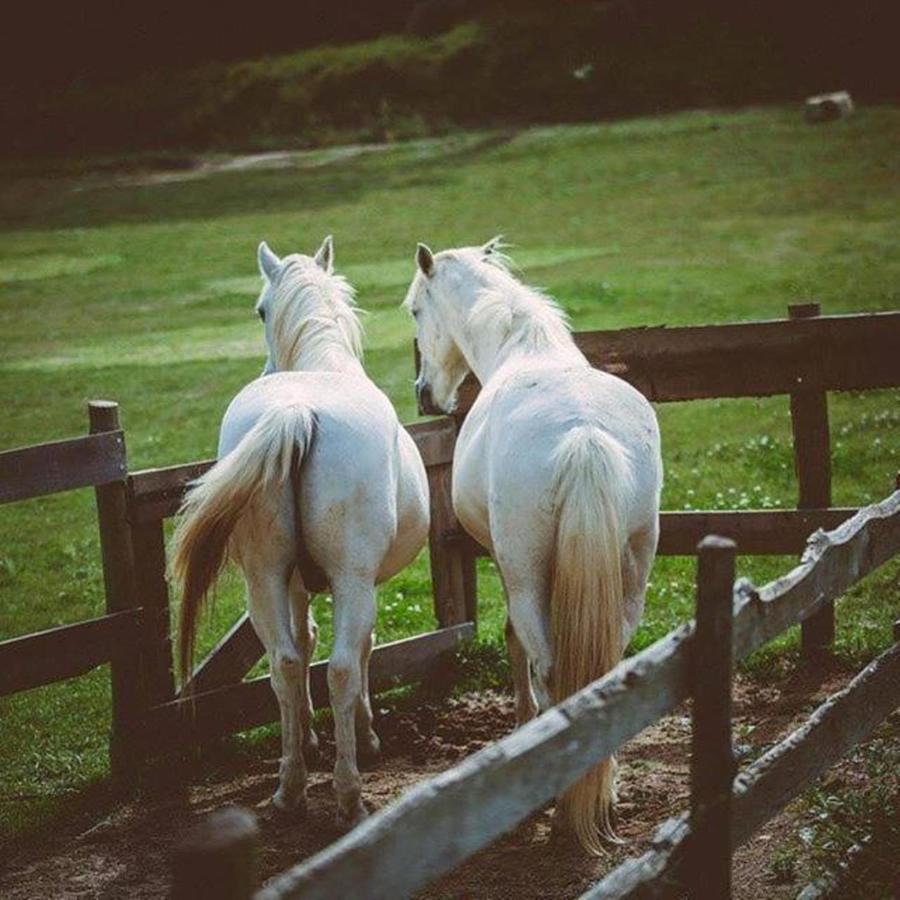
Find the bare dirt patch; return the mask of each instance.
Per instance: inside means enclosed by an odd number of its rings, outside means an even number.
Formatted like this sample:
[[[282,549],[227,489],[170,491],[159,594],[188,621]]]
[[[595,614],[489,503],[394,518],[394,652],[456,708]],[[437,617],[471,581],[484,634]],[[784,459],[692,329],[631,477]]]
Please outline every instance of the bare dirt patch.
[[[83,816],[60,827],[43,829],[39,837],[5,849],[0,894],[9,900],[39,896],[67,898],[162,897],[167,893],[169,856],[176,842],[199,817],[223,805],[238,804],[252,808],[266,801],[275,784],[277,760],[245,756],[218,767],[202,784],[156,786],[139,799],[117,807],[109,814]],[[689,792],[690,711],[683,707],[629,743],[620,755],[619,828],[626,843],[602,859],[586,858],[566,841],[551,837],[551,810],[541,811],[450,875],[433,884],[419,896],[430,899],[479,897],[518,900],[577,897],[621,859],[644,851],[658,823],[686,808]],[[501,693],[487,692],[441,701],[421,701],[413,708],[381,710],[377,727],[383,742],[383,760],[364,776],[364,796],[371,808],[383,807],[416,782],[429,777],[509,732],[515,726],[512,699]],[[748,759],[778,740],[829,694],[841,688],[852,674],[835,668],[818,673],[798,671],[772,687],[739,677],[735,693],[735,733],[739,751]],[[265,879],[319,850],[337,838],[329,770],[334,755],[331,734],[322,734],[322,758],[311,773],[308,814],[301,822],[263,821],[262,875]],[[745,898],[795,896],[798,884],[776,884],[769,867],[772,851],[796,831],[796,824],[789,811],[766,826],[736,857],[735,896]]]

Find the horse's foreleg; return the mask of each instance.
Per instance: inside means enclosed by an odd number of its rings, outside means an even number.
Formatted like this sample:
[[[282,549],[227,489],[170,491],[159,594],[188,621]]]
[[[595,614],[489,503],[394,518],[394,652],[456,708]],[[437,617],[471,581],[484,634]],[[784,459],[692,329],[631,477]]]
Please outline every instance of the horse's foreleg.
[[[352,579],[334,579],[334,645],[328,668],[328,681],[335,726],[336,759],[334,773],[334,783],[338,808],[337,818],[339,826],[350,827],[365,816],[366,812],[361,799],[361,781],[357,764],[356,717],[362,698],[363,687],[362,660],[366,642],[370,641],[375,619],[374,578],[367,581]]]
[[[279,773],[279,785],[272,799],[273,805],[281,811],[304,810],[306,801],[307,771],[302,751],[301,686],[303,679],[303,660],[293,639],[287,578],[270,572],[265,574],[248,574],[248,604],[251,621],[266,649],[269,660],[272,686],[280,707],[282,735],[282,755]]]
[[[309,668],[316,649],[318,637],[318,628],[312,613],[309,594],[304,588],[298,574],[295,573],[290,585],[293,633],[295,642],[300,652],[302,669],[299,685],[300,693],[300,717],[303,751],[307,761],[318,753],[318,738],[312,725],[313,710],[311,697]]]
[[[536,716],[537,712],[537,705],[532,687],[528,658],[524,648],[519,640],[510,618],[507,618],[505,631],[515,695],[517,726],[521,726]]]

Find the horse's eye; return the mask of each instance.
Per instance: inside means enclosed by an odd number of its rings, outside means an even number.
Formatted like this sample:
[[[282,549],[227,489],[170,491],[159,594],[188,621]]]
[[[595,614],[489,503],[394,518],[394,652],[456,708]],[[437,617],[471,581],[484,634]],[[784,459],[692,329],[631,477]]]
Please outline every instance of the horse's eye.
[[[265,310],[262,308],[258,308],[257,311],[259,317],[262,322],[265,323]]]

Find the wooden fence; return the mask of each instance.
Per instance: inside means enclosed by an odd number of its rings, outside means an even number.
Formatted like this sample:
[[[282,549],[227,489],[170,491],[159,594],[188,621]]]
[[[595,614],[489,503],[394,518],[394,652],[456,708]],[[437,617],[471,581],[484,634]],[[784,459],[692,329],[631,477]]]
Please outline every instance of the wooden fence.
[[[262,891],[234,895],[265,900],[324,900],[335,897],[395,898],[407,896],[464,861],[550,801],[602,759],[690,696],[694,697],[690,812],[663,823],[649,851],[622,864],[585,894],[583,898],[640,898],[688,893],[695,898],[729,898],[732,849],[742,843],[825,770],[869,734],[900,702],[900,642],[896,643],[811,715],[807,722],[737,775],[731,737],[732,660],[743,658],[796,623],[809,620],[870,572],[900,552],[900,489],[882,503],[867,507],[832,532],[814,534],[799,566],[761,589],[734,580],[736,544],[727,538],[708,537],[698,546],[697,621],[678,629],[551,710],[453,768],[417,786],[314,857],[272,879]],[[206,860],[221,869],[223,847],[211,858],[200,841],[184,868],[196,875]],[[236,853],[249,864],[247,829],[238,829]]]
[[[193,674],[190,702],[177,689],[173,675],[164,522],[176,512],[188,482],[213,465],[206,461],[130,473],[115,403],[90,404],[90,436],[0,454],[0,504],[91,485],[96,490],[108,614],[94,620],[0,642],[0,696],[69,678],[109,661],[113,685],[112,765],[115,773],[129,782],[137,776],[145,757],[276,720],[278,708],[267,678],[243,680],[263,651],[246,615],[240,618]],[[900,386],[900,313],[818,317],[816,305],[792,307],[790,320],[690,328],[649,328],[577,334],[575,339],[591,361],[628,379],[655,401],[790,394],[801,508],[795,510],[666,512],[661,515],[660,554],[694,555],[698,541],[711,532],[736,540],[743,554],[789,554],[801,552],[807,535],[818,527],[833,528],[856,511],[831,507],[826,391]],[[484,551],[462,535],[450,501],[451,464],[459,420],[470,406],[477,384],[464,387],[459,415],[408,426],[426,464],[432,503],[430,550],[434,605],[438,630],[377,648],[371,660],[374,689],[427,676],[439,660],[474,633],[477,602],[476,557]],[[834,630],[831,604],[821,604],[803,623],[805,651],[814,654],[829,643]],[[323,663],[312,672],[314,703],[326,703]]]

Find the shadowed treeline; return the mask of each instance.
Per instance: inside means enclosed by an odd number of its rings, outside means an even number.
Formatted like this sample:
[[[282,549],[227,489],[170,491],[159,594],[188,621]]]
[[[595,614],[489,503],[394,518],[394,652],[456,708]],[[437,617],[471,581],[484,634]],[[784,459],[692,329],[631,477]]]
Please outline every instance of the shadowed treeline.
[[[26,9],[20,25],[4,30],[0,119],[6,155],[59,154],[316,145],[351,140],[383,140],[442,132],[452,127],[585,120],[700,106],[725,106],[799,99],[809,93],[846,87],[862,100],[892,101],[900,84],[890,40],[889,0],[861,0],[852,7],[801,0],[791,4],[770,0],[740,6],[704,0],[665,5],[646,0],[559,3],[548,0],[374,0],[370,3],[314,0],[303,4],[272,3],[259,10],[164,3],[141,7],[97,3],[62,9],[47,20],[42,8]]]

